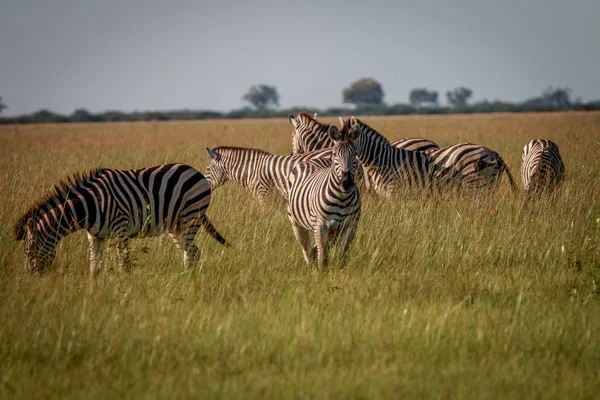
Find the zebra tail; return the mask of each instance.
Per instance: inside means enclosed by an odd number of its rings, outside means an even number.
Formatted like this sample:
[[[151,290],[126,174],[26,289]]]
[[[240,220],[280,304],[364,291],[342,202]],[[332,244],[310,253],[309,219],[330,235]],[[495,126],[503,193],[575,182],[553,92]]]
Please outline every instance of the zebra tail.
[[[223,238],[212,224],[206,215],[202,215],[200,218],[200,222],[206,231],[208,233],[216,240],[227,247],[231,247],[231,244],[226,241],[225,238]]]

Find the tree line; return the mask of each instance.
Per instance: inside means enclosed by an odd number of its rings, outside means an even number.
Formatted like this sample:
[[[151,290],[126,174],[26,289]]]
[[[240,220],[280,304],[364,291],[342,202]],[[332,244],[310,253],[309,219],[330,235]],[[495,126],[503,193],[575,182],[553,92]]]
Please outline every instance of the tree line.
[[[12,117],[0,117],[0,124],[7,124],[85,122],[152,121],[220,119],[266,118],[285,117],[289,114],[304,111],[324,116],[373,115],[447,114],[459,113],[530,112],[547,112],[569,110],[600,110],[600,100],[585,103],[572,99],[572,91],[569,87],[548,88],[540,95],[521,102],[489,101],[485,100],[469,104],[473,91],[469,88],[460,86],[446,92],[447,106],[440,106],[439,95],[437,91],[424,88],[415,88],[410,91],[407,103],[386,104],[384,91],[381,83],[372,78],[361,78],[342,90],[342,103],[354,105],[352,108],[335,107],[324,109],[305,107],[296,107],[285,109],[279,109],[280,96],[276,87],[265,84],[253,86],[241,97],[249,106],[227,112],[204,110],[146,111],[138,112],[107,111],[93,114],[84,108],[79,108],[69,115],[58,114],[44,108],[31,114]],[[0,96],[0,113],[7,108]]]

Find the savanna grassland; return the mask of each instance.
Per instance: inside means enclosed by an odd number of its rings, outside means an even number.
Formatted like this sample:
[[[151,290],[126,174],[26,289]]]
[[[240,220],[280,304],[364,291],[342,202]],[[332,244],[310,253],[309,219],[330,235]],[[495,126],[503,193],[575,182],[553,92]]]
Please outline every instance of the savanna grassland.
[[[558,142],[566,165],[566,180],[551,200],[544,195],[526,202],[503,181],[496,193],[451,193],[437,199],[403,194],[384,200],[364,194],[362,218],[345,269],[334,261],[326,272],[305,265],[285,212],[285,202],[274,194],[263,210],[245,190],[230,183],[214,192],[208,216],[233,247],[226,249],[201,231],[196,241],[202,252],[200,269],[184,271],[181,256],[167,237],[132,241],[136,266],[129,275],[118,270],[114,247],[105,249],[104,269],[96,283],[89,282],[87,238],[81,231],[62,240],[55,263],[45,274],[34,276],[24,273],[21,246],[12,237],[12,225],[34,200],[49,191],[53,183],[78,170],[95,167],[132,168],[174,161],[188,163],[203,172],[208,162],[206,146],[231,145],[255,147],[280,154],[290,153],[292,128],[286,120],[272,120],[3,126],[0,130],[0,398],[294,398],[598,398],[600,394],[600,113],[538,114],[367,118],[363,119],[391,139],[421,136],[445,145],[469,141],[489,146],[504,158],[520,188],[521,149],[530,139],[542,137]]]

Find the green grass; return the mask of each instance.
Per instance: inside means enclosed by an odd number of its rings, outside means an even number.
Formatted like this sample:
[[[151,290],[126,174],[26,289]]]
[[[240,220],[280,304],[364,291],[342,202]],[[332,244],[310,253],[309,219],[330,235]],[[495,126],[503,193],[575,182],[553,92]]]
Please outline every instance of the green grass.
[[[96,283],[89,282],[87,241],[82,231],[62,241],[54,267],[40,277],[24,273],[21,247],[11,236],[11,226],[32,201],[44,194],[55,181],[77,170],[99,166],[128,168],[172,161],[187,162],[202,171],[208,163],[205,148],[225,144],[258,147],[281,154],[290,153],[291,128],[286,121],[217,121],[213,122],[19,126],[0,128],[0,263],[0,398],[466,398],[598,398],[600,384],[600,113],[453,117],[364,118],[391,139],[421,135],[445,145],[462,141],[481,143],[499,152],[518,179],[522,146],[532,138],[545,137],[558,142],[567,168],[567,178],[553,199],[543,197],[527,203],[509,191],[506,180],[495,194],[452,193],[435,200],[406,195],[384,200],[364,195],[361,221],[345,269],[334,261],[326,272],[305,265],[287,218],[284,202],[273,195],[264,210],[244,190],[230,184],[215,191],[208,213],[214,225],[234,246],[227,250],[202,232],[196,240],[202,251],[200,270],[184,270],[180,254],[167,237],[132,241],[136,267],[129,275],[118,272],[115,248],[105,249],[104,269]]]

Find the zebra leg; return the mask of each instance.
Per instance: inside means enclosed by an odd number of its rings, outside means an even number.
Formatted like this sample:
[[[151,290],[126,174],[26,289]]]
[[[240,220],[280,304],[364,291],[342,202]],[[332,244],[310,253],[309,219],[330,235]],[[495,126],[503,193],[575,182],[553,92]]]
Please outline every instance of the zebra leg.
[[[88,238],[90,245],[90,278],[94,279],[97,278],[101,268],[101,260],[103,249],[103,239],[98,238],[92,235],[88,231]]]
[[[296,239],[300,245],[302,249],[303,256],[307,264],[310,264],[313,259],[312,255],[308,253],[309,243],[309,235],[308,230],[305,229],[292,223],[293,232]]]
[[[315,241],[317,249],[317,257],[319,266],[323,268],[327,267],[328,257],[328,253],[327,249],[328,243],[328,229],[326,225],[322,224],[317,227],[314,231]]]
[[[129,238],[125,238],[117,244],[117,249],[119,265],[122,271],[129,272],[132,265],[130,257],[129,246]]]
[[[194,225],[190,228],[184,231],[180,234],[174,233],[169,233],[169,236],[174,240],[175,244],[178,249],[183,250],[183,259],[184,267],[187,268],[194,266],[200,258],[200,252],[198,247],[194,243],[195,238],[199,227]]]

